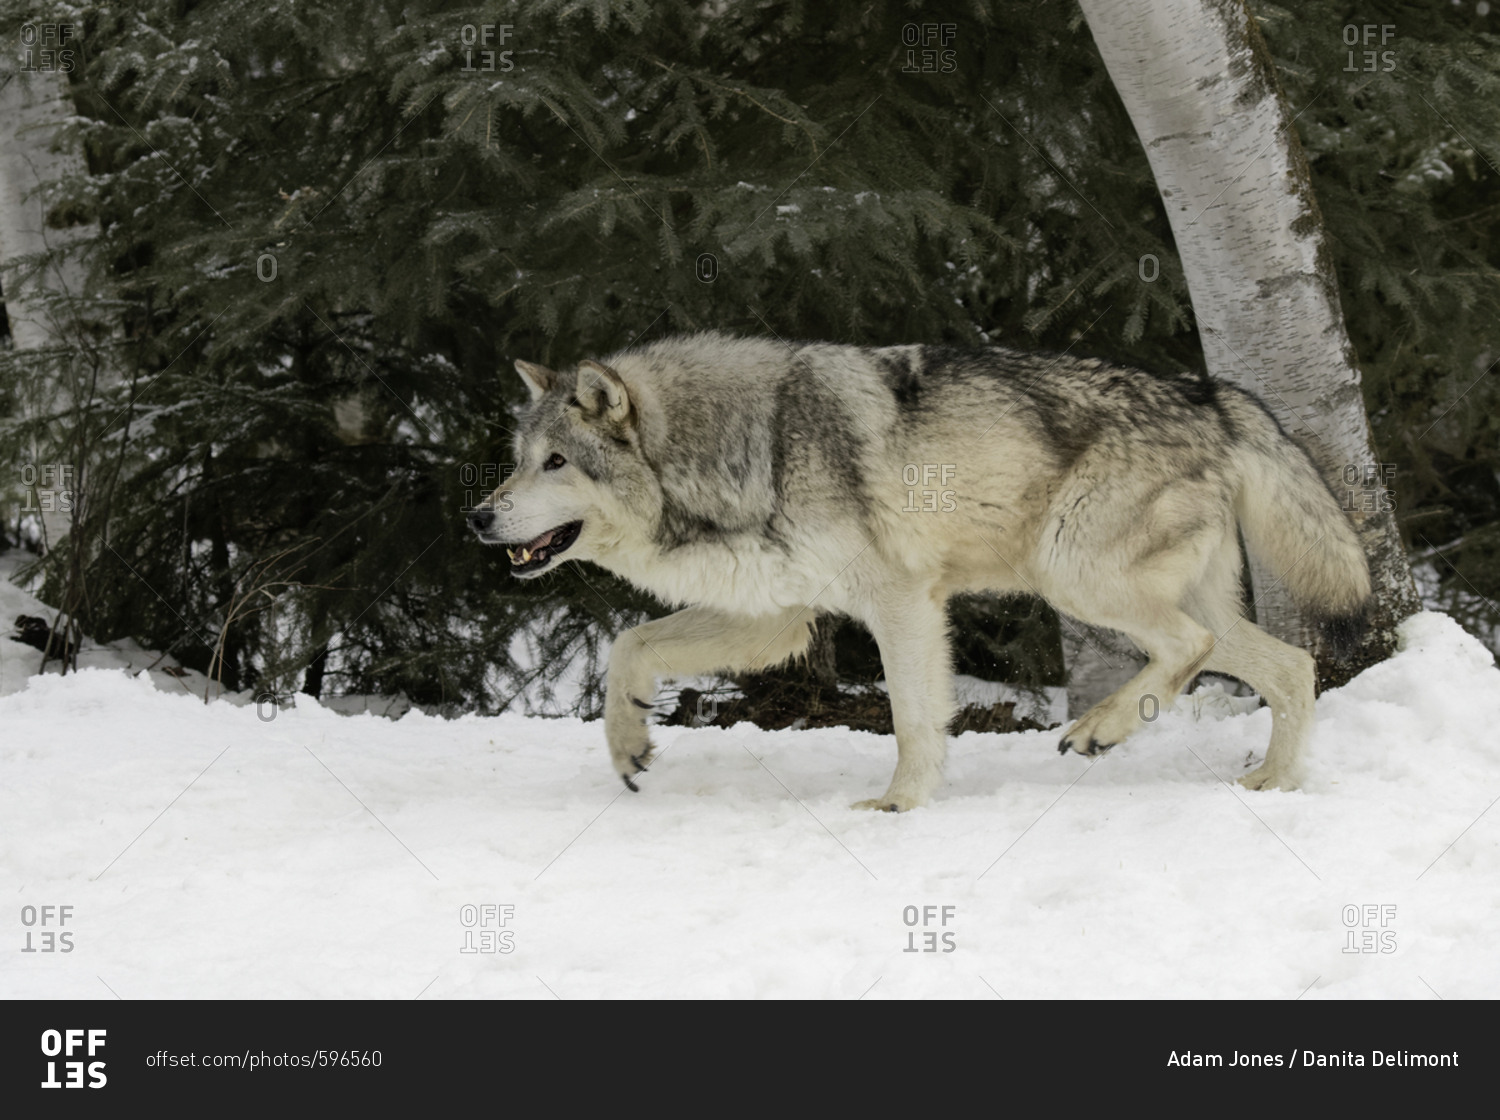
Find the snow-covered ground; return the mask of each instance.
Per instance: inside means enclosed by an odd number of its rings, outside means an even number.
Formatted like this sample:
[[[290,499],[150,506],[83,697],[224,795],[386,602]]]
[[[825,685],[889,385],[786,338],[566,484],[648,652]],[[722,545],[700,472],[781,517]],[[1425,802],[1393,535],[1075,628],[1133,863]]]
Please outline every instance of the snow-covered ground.
[[[893,739],[841,730],[658,729],[662,753],[636,795],[625,792],[607,764],[601,725],[568,719],[347,715],[302,698],[294,710],[202,699],[203,680],[140,672],[155,657],[126,646],[86,654],[80,674],[34,676],[37,652],[0,637],[0,868],[7,950],[0,958],[0,996],[89,998],[758,996],[1043,998],[1105,996],[1493,998],[1500,994],[1500,808],[1500,686],[1491,655],[1445,616],[1424,613],[1405,624],[1401,653],[1320,700],[1310,777],[1301,793],[1249,793],[1229,783],[1265,750],[1270,713],[1236,714],[1232,697],[1179,706],[1097,763],[1054,752],[1058,732],[960,736],[952,742],[947,784],[930,807],[899,816],[851,811],[849,802],[881,792],[895,760]],[[39,605],[0,581],[0,626]],[[72,952],[38,952],[47,934],[70,933]]]

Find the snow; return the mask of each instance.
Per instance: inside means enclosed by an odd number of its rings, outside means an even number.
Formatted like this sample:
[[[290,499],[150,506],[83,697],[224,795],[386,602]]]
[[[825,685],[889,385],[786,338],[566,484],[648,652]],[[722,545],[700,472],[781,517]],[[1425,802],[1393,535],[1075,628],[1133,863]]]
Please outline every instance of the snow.
[[[883,790],[895,755],[890,738],[842,730],[656,729],[661,756],[631,795],[609,769],[600,724],[569,719],[346,715],[301,696],[295,710],[200,698],[203,683],[140,670],[155,657],[125,643],[87,653],[80,673],[35,675],[36,651],[0,638],[0,877],[12,950],[0,957],[0,997],[162,998],[353,997],[1033,997],[1495,998],[1500,968],[1490,942],[1500,911],[1500,767],[1500,675],[1487,651],[1446,616],[1426,612],[1403,625],[1400,653],[1319,700],[1309,779],[1300,793],[1251,793],[1226,783],[1264,752],[1271,716],[1224,697],[1180,704],[1098,762],[1056,754],[1057,731],[955,738],[944,788],[931,806],[899,816],[852,811],[848,803]],[[40,946],[42,906],[68,905],[72,953],[17,952],[29,932]],[[0,619],[43,610],[28,594],[0,581]],[[919,952],[926,933],[952,934],[953,952]]]

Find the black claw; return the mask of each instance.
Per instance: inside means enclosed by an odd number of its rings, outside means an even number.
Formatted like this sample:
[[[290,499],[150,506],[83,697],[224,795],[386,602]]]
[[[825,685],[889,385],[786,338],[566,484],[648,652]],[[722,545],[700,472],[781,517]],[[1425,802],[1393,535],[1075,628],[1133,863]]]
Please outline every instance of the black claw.
[[[1108,752],[1116,744],[1112,743],[1100,743],[1091,737],[1089,744],[1089,749],[1087,753],[1091,757],[1098,757]]]
[[[895,813],[900,811],[896,803],[892,803],[887,806],[887,811]]]
[[[646,771],[648,768],[641,762],[642,756],[632,756],[631,759],[632,763],[636,766],[636,771],[637,773]]]
[[[629,776],[622,775],[622,779],[627,788],[632,792],[639,792],[639,788],[632,780]]]
[[[1071,741],[1065,738],[1060,743],[1058,749],[1058,754],[1064,754],[1068,753],[1072,746]]]
[[[652,704],[641,700],[632,696],[630,699],[633,704],[639,708],[647,710],[651,710],[654,706]]]

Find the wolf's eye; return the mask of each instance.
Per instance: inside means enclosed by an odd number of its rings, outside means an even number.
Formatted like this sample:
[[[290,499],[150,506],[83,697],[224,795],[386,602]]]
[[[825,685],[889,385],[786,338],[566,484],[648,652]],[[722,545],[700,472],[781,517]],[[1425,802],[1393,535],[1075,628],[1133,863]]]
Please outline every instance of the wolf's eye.
[[[566,461],[559,453],[553,453],[545,462],[543,468],[546,471],[553,471],[558,469],[565,465]]]

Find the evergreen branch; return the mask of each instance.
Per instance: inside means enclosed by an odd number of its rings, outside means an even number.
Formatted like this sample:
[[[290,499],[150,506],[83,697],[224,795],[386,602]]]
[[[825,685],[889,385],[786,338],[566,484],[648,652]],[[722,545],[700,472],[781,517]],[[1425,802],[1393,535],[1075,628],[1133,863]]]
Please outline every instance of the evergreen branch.
[[[686,73],[677,69],[655,57],[647,55],[646,60],[674,76],[681,76],[704,85],[738,95],[771,117],[788,125],[800,129],[808,138],[814,156],[818,156],[818,150],[816,136],[805,122],[785,117],[777,113],[742,89],[737,87],[716,81],[699,72]]]

